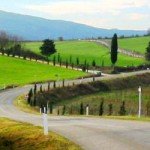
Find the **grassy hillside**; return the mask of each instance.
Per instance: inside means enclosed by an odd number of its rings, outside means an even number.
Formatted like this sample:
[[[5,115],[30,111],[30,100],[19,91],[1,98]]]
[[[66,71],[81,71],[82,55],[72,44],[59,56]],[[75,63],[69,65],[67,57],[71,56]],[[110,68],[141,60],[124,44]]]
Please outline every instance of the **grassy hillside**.
[[[11,84],[17,85],[21,85],[35,82],[40,81],[57,80],[58,78],[61,79],[70,79],[80,77],[86,75],[86,73],[76,71],[58,67],[54,67],[50,65],[37,63],[36,62],[32,62],[15,58],[0,56],[0,87],[4,86],[4,84],[7,85],[13,85]],[[58,77],[56,76],[57,74],[58,76]]]
[[[57,54],[55,54],[57,59],[58,54],[59,53],[61,57],[64,62],[67,60],[70,61],[70,56],[72,60],[76,65],[76,58],[78,57],[81,65],[82,64],[83,64],[85,60],[91,65],[93,60],[95,60],[97,65],[102,65],[102,62],[104,62],[104,66],[111,66],[110,56],[109,51],[106,47],[99,45],[93,42],[83,41],[65,41],[61,42],[56,42],[56,48],[58,53]],[[145,63],[144,60],[144,59],[130,57],[125,55],[119,54],[119,56],[118,61],[116,65],[121,66],[126,66],[139,65]],[[26,47],[37,53],[39,53],[39,47],[41,46],[41,42],[31,42],[25,44]],[[53,56],[51,56],[51,61],[53,58]]]
[[[5,118],[0,118],[0,123],[1,121],[0,128],[0,149],[3,150],[45,150],[80,150],[79,146],[78,146],[66,139],[54,133],[50,132],[48,136],[46,138],[43,134],[43,129],[40,127],[36,127],[26,123],[17,122],[15,121],[9,120]]]
[[[141,37],[131,38],[119,39],[119,47],[127,50],[131,50],[144,54],[146,51],[146,46],[147,48],[149,41],[150,43],[150,36],[146,36],[148,37]]]
[[[57,106],[64,106],[65,104],[67,111],[66,109],[66,113],[69,113],[71,107],[72,107],[74,112],[71,112],[75,114],[79,113],[80,105],[82,102],[85,107],[88,104],[90,107],[90,114],[93,115],[98,115],[99,113],[99,107],[102,100],[104,101],[104,115],[108,115],[109,111],[109,106],[107,105],[112,104],[113,106],[113,111],[112,115],[118,115],[122,101],[125,101],[126,114],[133,115],[139,114],[138,113],[138,93],[137,88],[132,88],[134,89],[120,90],[121,91],[116,90],[109,92],[100,92],[100,93],[83,96],[78,96],[78,97],[62,101],[59,103],[57,103]],[[142,92],[142,112],[145,116],[148,112],[150,116],[150,92],[149,94],[150,87],[143,87]]]

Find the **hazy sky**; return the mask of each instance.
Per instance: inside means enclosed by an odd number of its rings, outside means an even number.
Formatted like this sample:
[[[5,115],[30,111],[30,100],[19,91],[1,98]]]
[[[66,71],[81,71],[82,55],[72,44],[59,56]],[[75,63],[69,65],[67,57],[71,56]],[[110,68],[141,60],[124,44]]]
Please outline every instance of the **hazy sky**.
[[[31,15],[51,19],[56,19],[67,20],[85,24],[101,28],[108,28],[131,29],[146,29],[150,28],[150,0],[0,0],[0,10],[1,10],[18,13]]]

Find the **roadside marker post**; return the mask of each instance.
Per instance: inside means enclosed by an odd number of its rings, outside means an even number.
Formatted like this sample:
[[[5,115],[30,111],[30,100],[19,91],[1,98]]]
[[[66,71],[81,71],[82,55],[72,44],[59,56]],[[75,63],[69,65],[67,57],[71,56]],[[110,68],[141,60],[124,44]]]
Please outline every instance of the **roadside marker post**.
[[[48,134],[48,121],[47,114],[43,113],[43,123],[44,131],[44,135],[47,136]]]
[[[142,89],[140,85],[138,89],[139,95],[139,105],[138,116],[140,119],[141,115],[141,109],[142,97]]]
[[[86,116],[89,116],[89,105],[87,105],[86,108]]]

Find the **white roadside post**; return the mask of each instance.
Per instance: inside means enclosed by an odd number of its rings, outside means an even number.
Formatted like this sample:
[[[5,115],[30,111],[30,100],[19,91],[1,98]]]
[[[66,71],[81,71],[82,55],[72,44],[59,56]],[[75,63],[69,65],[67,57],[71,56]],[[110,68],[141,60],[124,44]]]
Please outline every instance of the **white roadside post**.
[[[43,123],[44,131],[44,135],[47,136],[48,134],[48,121],[47,114],[43,113]]]
[[[138,89],[139,95],[139,105],[138,116],[140,119],[141,115],[141,109],[142,97],[142,89],[140,85]]]
[[[87,105],[86,108],[86,116],[89,116],[89,105]]]

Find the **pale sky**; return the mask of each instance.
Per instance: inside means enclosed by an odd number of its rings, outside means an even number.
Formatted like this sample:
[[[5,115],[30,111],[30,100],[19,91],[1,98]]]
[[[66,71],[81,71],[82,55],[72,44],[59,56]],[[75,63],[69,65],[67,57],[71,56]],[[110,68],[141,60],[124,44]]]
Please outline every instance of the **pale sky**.
[[[93,26],[101,28],[107,28],[130,29],[142,29],[147,30],[150,26],[150,0],[0,0],[0,10],[30,15],[34,16],[38,16],[44,18],[55,20],[64,20],[76,22]]]

